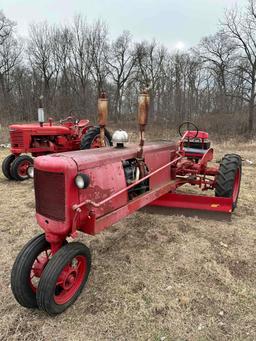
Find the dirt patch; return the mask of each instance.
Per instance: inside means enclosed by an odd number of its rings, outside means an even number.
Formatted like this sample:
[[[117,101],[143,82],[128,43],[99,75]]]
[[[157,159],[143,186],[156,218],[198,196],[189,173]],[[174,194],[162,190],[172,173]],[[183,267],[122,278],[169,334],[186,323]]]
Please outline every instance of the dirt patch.
[[[256,142],[235,144],[234,141],[218,145],[216,159],[229,152],[241,153],[242,157],[254,163],[243,162],[243,179],[238,207],[232,217],[232,221],[218,221],[213,218],[186,217],[182,215],[153,214],[141,211],[121,221],[95,237],[80,235],[79,239],[90,247],[93,257],[92,273],[87,286],[75,304],[63,314],[53,318],[39,311],[26,309],[18,305],[12,295],[10,287],[10,271],[17,253],[26,242],[36,234],[41,232],[34,218],[34,193],[32,181],[20,183],[9,182],[0,174],[0,203],[1,207],[0,236],[0,315],[0,340],[166,340],[256,340],[256,237],[255,214],[256,185],[255,170],[256,158],[255,154]],[[0,150],[0,161],[7,155],[8,150]]]

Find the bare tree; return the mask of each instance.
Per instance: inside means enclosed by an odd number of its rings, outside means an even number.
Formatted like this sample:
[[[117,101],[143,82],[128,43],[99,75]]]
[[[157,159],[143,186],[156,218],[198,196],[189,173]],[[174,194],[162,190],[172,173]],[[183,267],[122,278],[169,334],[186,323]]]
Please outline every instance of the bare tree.
[[[98,20],[91,26],[88,39],[88,45],[90,57],[91,65],[90,71],[95,84],[97,89],[98,95],[105,88],[106,84],[106,79],[108,72],[106,65],[106,61],[105,57],[108,46],[108,30],[106,26],[102,21]]]
[[[199,55],[201,57],[204,67],[208,69],[216,83],[216,101],[219,107],[216,111],[225,112],[229,112],[228,103],[226,96],[228,95],[228,84],[227,84],[234,60],[236,48],[235,44],[225,32],[221,30],[214,35],[203,38],[200,43],[197,49],[194,50],[195,55]]]
[[[0,83],[2,88],[3,94],[5,94],[11,90],[11,79],[10,75],[13,69],[18,65],[20,61],[19,58],[21,54],[21,47],[20,45],[14,37],[10,36],[3,42],[3,43],[0,47]]]
[[[120,119],[122,112],[122,102],[124,94],[125,86],[132,74],[136,61],[136,56],[131,46],[131,36],[128,31],[124,31],[111,45],[106,53],[106,57],[107,69],[109,73],[111,81],[113,81],[115,89],[114,104],[114,113],[116,120]]]
[[[9,36],[12,35],[14,28],[16,24],[14,22],[7,18],[6,17],[2,11],[0,11],[0,45],[2,45]]]
[[[166,48],[157,44],[156,41],[150,43],[144,42],[137,44],[136,51],[137,62],[138,70],[137,79],[145,86],[149,86],[151,94],[151,114],[156,121],[158,109],[158,100],[156,100],[157,96],[159,98],[158,93],[160,88],[160,84],[162,77],[164,74],[164,65],[166,60],[167,54]]]
[[[28,45],[28,55],[32,69],[40,82],[41,80],[42,86],[41,90],[46,98],[46,103],[49,104],[51,97],[51,91],[55,91],[56,83],[60,66],[56,57],[55,51],[56,35],[57,31],[55,27],[51,27],[46,22],[36,25],[31,25],[29,38]],[[51,84],[52,81],[54,81],[52,85]]]
[[[243,78],[245,85],[247,91],[242,95],[242,99],[248,103],[248,131],[250,134],[254,130],[255,110],[255,100],[256,92],[255,94],[256,80],[256,28],[255,5],[254,0],[248,0],[248,7],[245,13],[240,14],[236,8],[231,10],[226,13],[226,19],[223,25],[227,34],[228,34],[235,44],[241,56],[236,65],[238,69],[243,71]]]
[[[70,62],[72,75],[75,81],[78,80],[79,84],[76,84],[75,89],[79,94],[80,88],[82,89],[82,97],[85,97],[86,90],[89,80],[91,64],[91,61],[89,53],[89,47],[88,43],[89,35],[89,28],[85,20],[80,16],[75,17],[72,29],[71,48]]]

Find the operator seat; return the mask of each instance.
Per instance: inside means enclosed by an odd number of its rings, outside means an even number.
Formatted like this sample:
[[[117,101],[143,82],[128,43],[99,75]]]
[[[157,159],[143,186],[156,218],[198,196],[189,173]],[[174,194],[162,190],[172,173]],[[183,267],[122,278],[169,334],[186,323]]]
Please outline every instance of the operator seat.
[[[89,124],[89,120],[83,119],[79,121],[78,126],[79,128],[83,128],[87,126]]]
[[[207,132],[200,131],[199,130],[195,138],[196,131],[189,131],[186,139],[184,142],[184,146],[185,156],[195,159],[201,159],[210,147],[210,141],[207,140],[209,136]]]

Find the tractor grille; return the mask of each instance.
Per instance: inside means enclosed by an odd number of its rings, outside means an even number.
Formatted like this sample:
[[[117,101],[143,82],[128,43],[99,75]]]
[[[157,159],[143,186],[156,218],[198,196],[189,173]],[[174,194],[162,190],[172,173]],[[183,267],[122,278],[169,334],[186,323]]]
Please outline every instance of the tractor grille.
[[[61,221],[65,221],[65,178],[63,173],[58,173],[41,171],[35,169],[35,175],[34,180],[35,188],[36,208],[36,212],[44,216],[54,220]]]
[[[13,147],[24,147],[23,134],[21,131],[10,131],[10,135],[11,145]]]

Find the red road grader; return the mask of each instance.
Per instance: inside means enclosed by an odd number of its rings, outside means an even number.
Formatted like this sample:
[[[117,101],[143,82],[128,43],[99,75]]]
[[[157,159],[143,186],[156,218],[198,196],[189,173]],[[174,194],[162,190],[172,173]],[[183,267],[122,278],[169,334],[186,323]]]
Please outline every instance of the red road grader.
[[[38,113],[38,117],[39,123],[29,124],[14,124],[9,126],[11,149],[11,154],[6,157],[2,164],[2,171],[6,178],[21,181],[29,177],[27,172],[30,166],[33,165],[33,158],[26,154],[30,153],[34,157],[49,154],[69,151],[82,149],[97,148],[104,145],[111,146],[111,136],[109,132],[105,130],[105,140],[102,144],[100,137],[100,127],[95,127],[90,124],[89,120],[80,120],[70,116],[60,121],[60,124],[54,124],[51,117],[48,123],[44,123],[44,112],[41,97]],[[99,110],[106,102],[105,93],[102,93],[99,103]]]
[[[89,248],[79,242],[67,242],[67,237],[77,237],[77,230],[92,235],[98,233],[132,213],[147,205],[170,207],[177,207],[231,213],[236,206],[239,193],[241,174],[241,159],[239,155],[233,154],[225,155],[218,166],[209,164],[213,159],[213,149],[209,146],[208,133],[199,131],[197,127],[188,122],[180,126],[180,139],[178,143],[165,141],[152,142],[144,144],[144,132],[147,121],[149,102],[149,95],[145,92],[139,96],[139,109],[140,145],[127,144],[127,133],[119,130],[113,134],[114,147],[96,149],[55,154],[36,158],[34,176],[36,207],[36,220],[45,233],[35,237],[26,244],[18,255],[13,266],[11,277],[11,287],[16,300],[24,307],[41,309],[52,315],[61,313],[77,299],[86,283],[91,269],[91,256]],[[203,191],[211,190],[215,192],[215,196],[210,196],[179,193],[178,189],[185,184],[196,186]],[[107,120],[103,112],[100,121]]]

